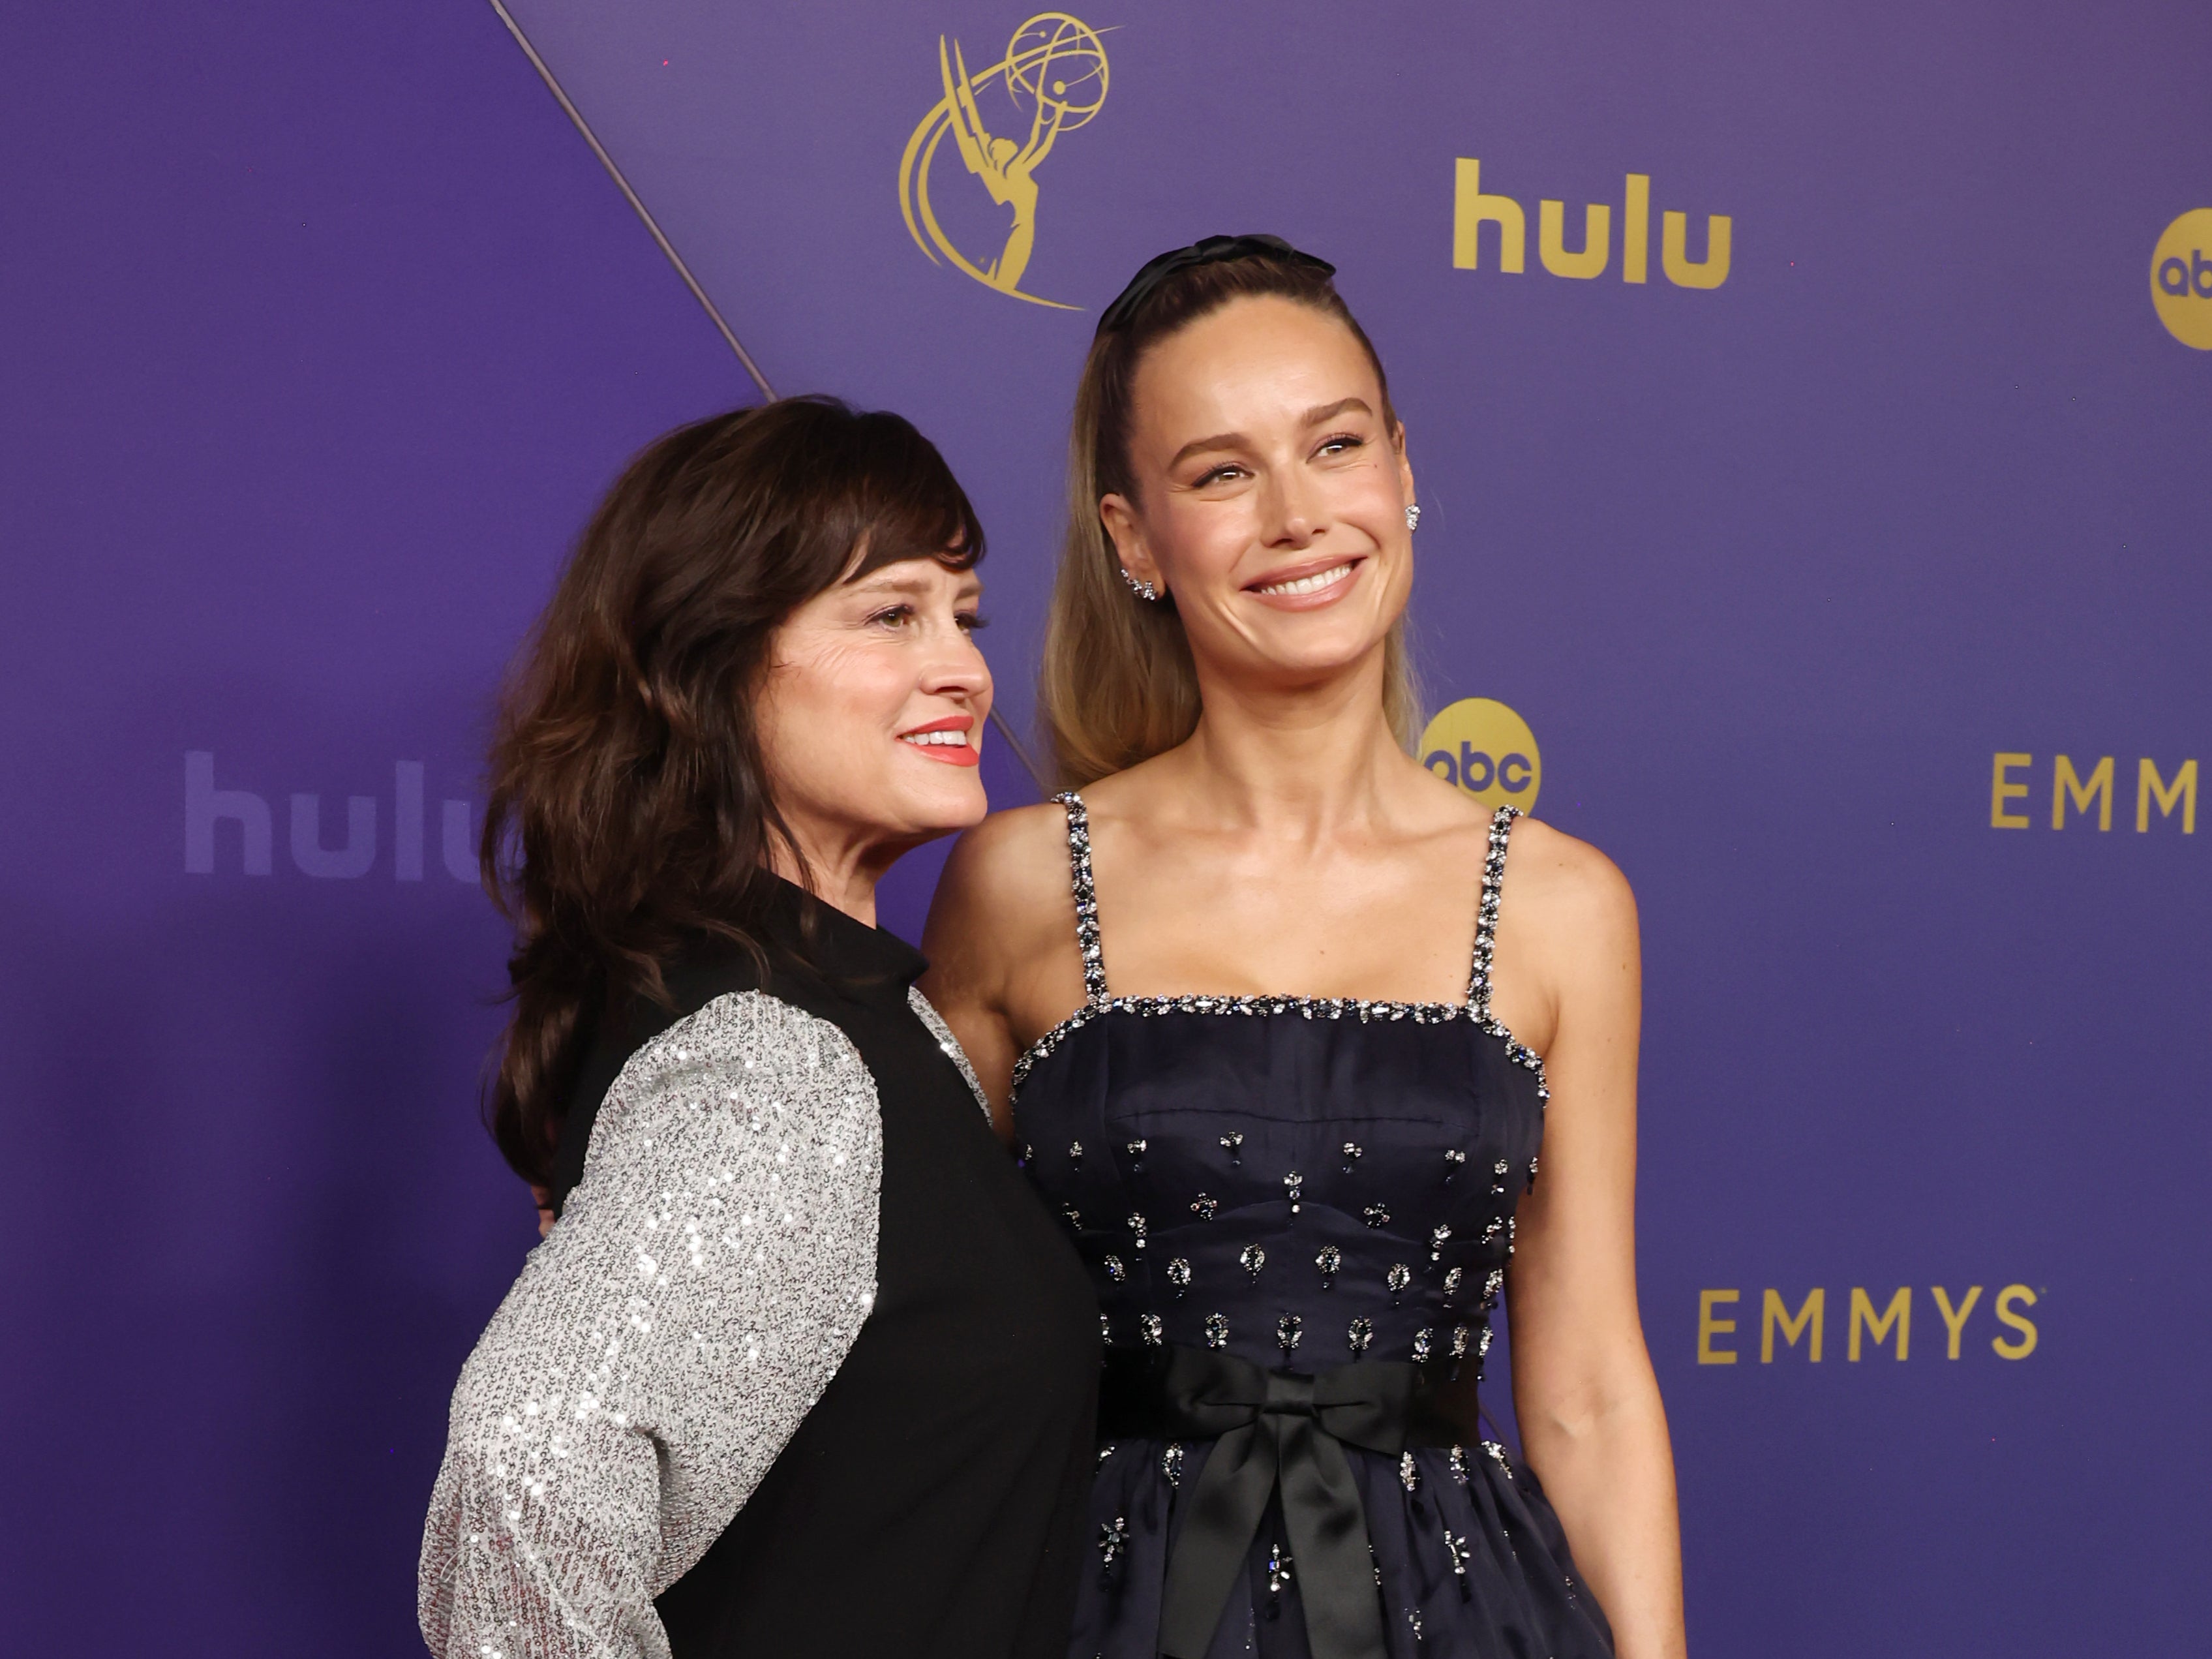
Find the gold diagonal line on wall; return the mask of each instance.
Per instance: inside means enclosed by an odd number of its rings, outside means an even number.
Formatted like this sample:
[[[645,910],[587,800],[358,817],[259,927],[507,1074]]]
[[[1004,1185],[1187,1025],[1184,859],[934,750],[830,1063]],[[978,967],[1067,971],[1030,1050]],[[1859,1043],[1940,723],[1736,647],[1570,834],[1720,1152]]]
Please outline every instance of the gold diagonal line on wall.
[[[489,2],[561,106],[592,150],[697,301],[701,305],[764,398],[774,401],[777,394],[572,100],[501,0]]]
[[[492,7],[561,106],[596,155],[678,275],[704,310],[764,398],[773,401],[777,394],[600,141],[501,0],[489,0]],[[994,705],[988,718],[1041,793],[1047,793],[1046,781],[1009,723]]]

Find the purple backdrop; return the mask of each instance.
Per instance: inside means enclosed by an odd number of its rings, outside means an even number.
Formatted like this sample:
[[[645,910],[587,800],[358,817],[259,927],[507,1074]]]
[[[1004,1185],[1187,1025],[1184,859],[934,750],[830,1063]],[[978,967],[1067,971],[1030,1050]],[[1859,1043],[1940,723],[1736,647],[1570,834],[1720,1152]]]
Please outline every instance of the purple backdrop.
[[[2188,1651],[2203,1638],[2207,1334],[2208,857],[2179,769],[2210,749],[2207,471],[2212,298],[2152,297],[2162,260],[2212,292],[2212,234],[2170,224],[2212,202],[2212,14],[2198,4],[1905,3],[1365,7],[1248,0],[1079,9],[1112,65],[1105,100],[1039,160],[1028,292],[1083,308],[1025,304],[924,252],[901,216],[900,155],[940,95],[939,36],[961,41],[985,125],[1020,146],[1037,100],[990,78],[1025,7],[532,2],[515,15],[778,391],[825,390],[908,413],[943,444],[985,514],[1002,702],[1021,720],[1048,572],[1067,397],[1097,308],[1146,256],[1209,231],[1273,228],[1331,258],[1392,369],[1426,507],[1416,625],[1432,705],[1481,695],[1516,708],[1542,745],[1541,816],[1611,852],[1642,896],[1649,985],[1642,1215],[1645,1311],[1681,1464],[1692,1641],[1705,1656]],[[628,453],[664,427],[758,394],[489,6],[20,7],[4,60],[8,605],[0,614],[6,1202],[0,1583],[10,1651],[385,1654],[410,1650],[414,1555],[453,1375],[531,1238],[530,1212],[474,1115],[501,980],[502,929],[447,853],[473,829],[479,747],[496,677],[589,504]],[[1007,224],[945,138],[927,178],[946,246],[987,270]],[[1525,270],[1505,270],[1496,226],[1455,265],[1455,185],[1467,160],[1525,216]],[[1726,281],[1685,287],[1664,270],[1664,212],[1732,226]],[[1542,199],[1565,202],[1566,265],[1591,202],[1612,204],[1607,267],[1586,281],[1546,269]],[[1650,178],[1649,281],[1622,282],[1629,173]],[[1851,1355],[1854,1289],[1880,1310],[1908,1287],[1912,1328]],[[1821,1289],[1821,1359],[1770,1326]],[[895,877],[887,914],[912,931],[935,862]],[[1935,1293],[1980,1287],[1953,1358]]]

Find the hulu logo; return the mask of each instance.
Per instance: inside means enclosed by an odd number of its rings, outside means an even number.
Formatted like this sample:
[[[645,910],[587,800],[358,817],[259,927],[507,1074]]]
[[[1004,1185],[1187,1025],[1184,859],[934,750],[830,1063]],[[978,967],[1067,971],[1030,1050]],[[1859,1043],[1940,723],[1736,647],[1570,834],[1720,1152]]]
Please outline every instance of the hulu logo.
[[[185,757],[185,871],[191,875],[216,874],[221,830],[234,827],[239,862],[234,867],[248,876],[270,876],[274,869],[274,822],[270,800],[249,790],[217,787],[212,751],[187,751]],[[293,865],[307,877],[326,879],[356,879],[369,874],[377,864],[383,803],[375,796],[346,796],[332,825],[326,826],[320,794],[295,792],[289,800],[289,849]],[[393,768],[390,869],[394,880],[408,882],[424,879],[427,821],[424,767],[421,762],[398,761]],[[446,874],[471,885],[478,879],[473,805],[465,799],[441,802],[439,854]]]
[[[1480,270],[1484,226],[1494,226],[1497,270],[1515,275],[1526,270],[1527,216],[1520,202],[1510,196],[1483,191],[1480,160],[1459,157],[1456,161],[1453,229],[1453,263],[1455,269]],[[1544,269],[1553,276],[1589,281],[1604,274],[1612,263],[1613,209],[1608,203],[1585,205],[1578,246],[1566,246],[1566,208],[1562,201],[1543,198],[1538,205],[1537,252]],[[1729,273],[1732,220],[1729,216],[1709,215],[1706,219],[1702,259],[1690,258],[1688,216],[1670,210],[1661,214],[1661,266],[1668,282],[1680,288],[1708,289],[1722,286]],[[1651,191],[1650,175],[1626,174],[1620,224],[1620,276],[1625,283],[1641,284],[1648,282]]]

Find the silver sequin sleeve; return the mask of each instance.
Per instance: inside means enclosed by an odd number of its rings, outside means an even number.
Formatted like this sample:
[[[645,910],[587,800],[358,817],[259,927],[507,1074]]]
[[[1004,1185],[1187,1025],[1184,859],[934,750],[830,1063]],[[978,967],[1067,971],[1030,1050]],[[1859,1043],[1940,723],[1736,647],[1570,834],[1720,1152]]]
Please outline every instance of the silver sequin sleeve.
[[[721,996],[633,1054],[597,1115],[584,1173],[551,1234],[536,1248],[465,1364],[452,1401],[447,1449],[432,1498],[420,1565],[418,1619],[431,1650],[449,1659],[659,1659],[669,1649],[652,1599],[694,1565],[744,1504],[844,1359],[873,1300],[882,1151],[881,1121],[873,1082],[848,1039],[834,1026],[766,994],[750,993]]]
[[[957,1067],[988,1121],[993,1121],[990,1106],[982,1085],[969,1059],[951,1029],[918,988],[909,988],[909,1006]]]

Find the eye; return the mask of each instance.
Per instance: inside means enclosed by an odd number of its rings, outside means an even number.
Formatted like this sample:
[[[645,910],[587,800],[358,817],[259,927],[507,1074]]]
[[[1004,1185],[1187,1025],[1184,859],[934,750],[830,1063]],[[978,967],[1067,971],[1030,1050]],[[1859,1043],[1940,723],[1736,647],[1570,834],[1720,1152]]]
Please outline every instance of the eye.
[[[964,632],[972,634],[988,626],[988,619],[973,610],[957,612],[955,617],[956,624]]]
[[[1200,476],[1194,483],[1193,488],[1203,488],[1244,474],[1244,469],[1234,464],[1224,464]]]
[[[1359,434],[1348,433],[1334,434],[1324,439],[1317,448],[1316,453],[1323,455],[1346,453],[1365,447],[1367,440]]]
[[[870,625],[896,629],[914,620],[915,610],[911,604],[902,603],[884,609],[871,615],[868,619]]]

